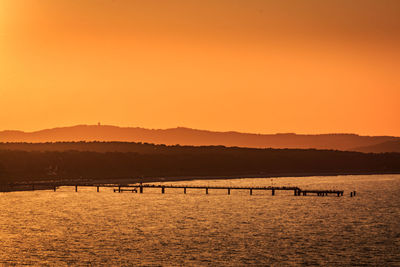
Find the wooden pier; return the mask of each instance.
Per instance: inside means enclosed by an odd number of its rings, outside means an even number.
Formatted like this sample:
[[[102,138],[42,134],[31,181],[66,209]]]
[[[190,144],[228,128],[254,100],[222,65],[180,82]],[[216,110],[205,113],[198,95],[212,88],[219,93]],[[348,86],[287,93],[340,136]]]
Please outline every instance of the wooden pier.
[[[259,186],[221,186],[199,185],[182,185],[150,184],[105,184],[83,183],[76,184],[66,183],[37,183],[29,184],[26,183],[22,184],[10,184],[8,187],[9,191],[20,191],[37,190],[40,188],[44,188],[51,189],[55,191],[60,187],[70,186],[74,187],[76,193],[78,191],[78,187],[96,187],[97,192],[100,192],[100,187],[113,188],[113,192],[117,192],[120,193],[125,192],[138,193],[143,194],[146,188],[159,188],[162,194],[165,194],[166,189],[183,189],[183,193],[186,194],[188,189],[195,190],[203,190],[207,195],[212,190],[225,190],[229,196],[232,190],[245,190],[249,192],[249,195],[253,195],[253,191],[271,191],[271,195],[274,196],[279,191],[292,191],[294,196],[311,196],[309,195],[324,196],[332,195],[339,196],[343,196],[344,192],[343,190],[304,190],[298,187],[292,186],[267,186],[263,187]],[[351,196],[355,195],[355,191],[351,195]]]
[[[133,187],[138,188],[140,193],[143,193],[144,188],[161,188],[161,193],[164,194],[166,188],[173,189],[183,189],[184,194],[186,194],[188,189],[205,190],[205,194],[209,194],[209,190],[226,190],[229,196],[232,190],[245,190],[249,191],[249,195],[253,195],[253,191],[271,191],[271,195],[274,196],[277,191],[293,191],[294,196],[305,196],[313,194],[319,196],[326,196],[330,195],[343,196],[344,192],[343,190],[303,190],[298,187],[282,186],[277,186],[259,187],[255,186],[251,187],[233,186],[210,186],[198,185],[200,186],[192,185],[164,185],[147,184],[137,185],[129,185],[129,187]]]

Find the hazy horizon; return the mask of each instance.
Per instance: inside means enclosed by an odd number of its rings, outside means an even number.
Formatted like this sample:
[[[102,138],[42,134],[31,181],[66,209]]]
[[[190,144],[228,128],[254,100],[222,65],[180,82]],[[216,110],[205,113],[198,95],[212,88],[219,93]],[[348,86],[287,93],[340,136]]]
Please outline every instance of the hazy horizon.
[[[400,136],[400,86],[398,76],[400,65],[400,3],[395,0],[333,1],[299,0],[285,1],[238,0],[198,1],[168,0],[164,1],[90,0],[82,2],[63,0],[12,1],[6,0],[0,2],[0,124],[2,129],[37,130],[62,125],[73,125],[100,121],[108,124],[125,126],[136,125],[146,128],[171,128],[181,124],[189,128],[260,133],[290,132],[303,133],[323,133],[340,132],[367,135],[383,135]]]
[[[57,129],[70,128],[84,126],[92,127],[97,126],[121,128],[127,128],[151,130],[162,130],[183,129],[187,129],[191,130],[211,132],[226,133],[239,133],[244,134],[267,135],[278,135],[282,134],[283,135],[287,134],[302,135],[353,135],[369,137],[377,137],[381,136],[396,137],[400,137],[395,135],[370,135],[351,132],[327,132],[317,133],[309,132],[311,133],[305,132],[250,132],[227,129],[229,130],[225,130],[203,129],[198,128],[194,128],[180,125],[180,126],[171,127],[163,128],[149,128],[140,126],[130,125],[125,126],[108,124],[95,124],[80,124],[59,126],[29,130],[17,129],[0,129],[0,132],[12,131],[16,131],[26,133],[34,133],[49,130]]]

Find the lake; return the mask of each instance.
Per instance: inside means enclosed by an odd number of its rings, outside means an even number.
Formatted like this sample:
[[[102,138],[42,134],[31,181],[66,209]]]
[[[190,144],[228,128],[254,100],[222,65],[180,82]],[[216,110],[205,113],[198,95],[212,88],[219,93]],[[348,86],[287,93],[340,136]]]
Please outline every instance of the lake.
[[[204,190],[188,189],[185,195],[181,189],[166,189],[166,194],[161,194],[159,189],[145,188],[143,194],[124,192],[115,194],[112,188],[101,188],[98,194],[95,188],[79,187],[79,193],[74,192],[74,187],[62,187],[56,191],[39,191],[0,193],[0,264],[57,265],[201,265],[231,265],[377,265],[400,266],[400,175],[360,175],[356,176],[239,179],[229,180],[209,180],[165,183],[173,184],[252,186],[297,186],[303,189],[345,189],[344,196],[293,196],[293,192],[276,191],[276,195],[272,196],[270,191],[254,191],[251,197],[248,191],[234,190],[228,196],[226,190],[210,190],[207,196]],[[357,191],[356,197],[350,197],[350,191]]]

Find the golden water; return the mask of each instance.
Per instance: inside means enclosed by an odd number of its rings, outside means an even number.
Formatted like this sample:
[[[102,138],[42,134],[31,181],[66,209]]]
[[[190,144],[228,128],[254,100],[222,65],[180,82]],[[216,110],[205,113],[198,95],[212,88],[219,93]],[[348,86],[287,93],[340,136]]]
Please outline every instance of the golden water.
[[[161,194],[160,189],[144,189],[144,194],[125,193],[114,193],[111,188],[96,192],[96,188],[80,188],[76,194],[73,187],[62,187],[57,192],[45,191],[0,193],[0,264],[57,265],[250,265],[387,265],[400,265],[400,175],[372,175],[361,176],[318,177],[175,182],[179,184],[256,186],[285,185],[298,186],[303,189],[345,189],[344,197],[293,196],[293,192],[278,192],[272,197],[270,191],[254,191],[251,197],[248,191],[233,190],[229,196],[225,190],[210,190],[207,196],[204,190],[188,189],[187,194],[183,194],[183,189],[166,189],[166,194]],[[350,191],[357,190],[357,197],[349,198]]]

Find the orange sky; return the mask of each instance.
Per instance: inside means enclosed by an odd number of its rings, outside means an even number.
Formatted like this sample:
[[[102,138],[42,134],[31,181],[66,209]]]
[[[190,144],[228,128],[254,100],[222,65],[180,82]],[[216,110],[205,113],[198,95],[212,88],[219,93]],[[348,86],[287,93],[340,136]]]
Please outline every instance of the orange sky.
[[[178,126],[215,130],[231,130],[262,133],[290,132],[312,133],[350,132],[371,135],[400,135],[400,10],[400,0],[296,0],[288,1],[246,0],[142,0],[0,0],[0,130],[8,129],[33,130],[79,124],[95,124],[99,121],[106,124],[152,128],[166,128]]]

